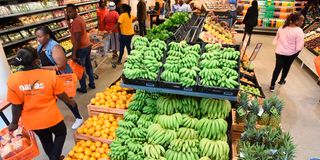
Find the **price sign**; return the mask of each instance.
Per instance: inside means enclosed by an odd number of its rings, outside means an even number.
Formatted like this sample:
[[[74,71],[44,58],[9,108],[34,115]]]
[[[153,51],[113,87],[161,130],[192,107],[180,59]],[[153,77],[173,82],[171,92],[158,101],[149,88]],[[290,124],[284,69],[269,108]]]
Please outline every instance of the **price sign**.
[[[257,43],[257,44],[249,60],[252,61],[255,59],[260,49],[261,49],[262,43]]]
[[[248,42],[248,38],[245,38],[241,46],[240,52],[242,56],[240,57],[242,57],[241,60],[242,60],[245,54],[246,48],[247,50]]]

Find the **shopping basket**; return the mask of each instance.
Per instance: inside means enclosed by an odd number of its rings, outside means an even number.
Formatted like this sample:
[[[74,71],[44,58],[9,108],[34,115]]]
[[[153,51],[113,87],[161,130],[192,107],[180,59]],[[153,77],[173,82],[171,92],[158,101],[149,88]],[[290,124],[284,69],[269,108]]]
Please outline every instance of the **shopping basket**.
[[[72,73],[67,73],[69,74],[64,74],[58,75],[63,82],[65,90],[65,93],[70,97],[74,97],[76,96],[77,78],[76,74]]]
[[[14,154],[14,155],[8,158],[2,158],[5,160],[28,160],[33,159],[39,155],[39,151],[36,139],[34,133],[32,131],[28,131],[24,129],[23,130],[24,134],[29,136],[28,138],[30,141],[30,146],[23,150]],[[0,134],[1,134],[1,136],[8,132],[8,129],[6,128],[2,130]],[[25,138],[27,138],[26,136]]]

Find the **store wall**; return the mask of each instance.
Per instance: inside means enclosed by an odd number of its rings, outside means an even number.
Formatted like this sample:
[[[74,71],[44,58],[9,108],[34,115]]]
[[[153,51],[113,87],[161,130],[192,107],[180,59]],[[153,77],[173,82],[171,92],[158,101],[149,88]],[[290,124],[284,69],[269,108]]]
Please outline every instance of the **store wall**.
[[[4,100],[6,99],[7,87],[7,81],[8,77],[10,74],[11,73],[9,65],[3,49],[2,44],[0,41],[0,89],[0,99]],[[4,114],[5,114],[9,121],[11,121],[12,117],[11,111],[11,107],[10,107],[5,110],[4,109]],[[0,129],[5,127],[6,126],[4,122],[0,118]]]

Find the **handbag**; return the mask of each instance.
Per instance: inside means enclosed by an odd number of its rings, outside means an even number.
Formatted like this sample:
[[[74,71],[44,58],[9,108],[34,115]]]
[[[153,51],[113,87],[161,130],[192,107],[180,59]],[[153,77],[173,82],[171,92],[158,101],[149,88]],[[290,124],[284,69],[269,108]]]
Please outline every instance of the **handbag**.
[[[75,75],[76,75],[78,80],[81,80],[84,73],[84,67],[82,66],[78,63],[72,60],[68,60],[68,62],[67,62]]]

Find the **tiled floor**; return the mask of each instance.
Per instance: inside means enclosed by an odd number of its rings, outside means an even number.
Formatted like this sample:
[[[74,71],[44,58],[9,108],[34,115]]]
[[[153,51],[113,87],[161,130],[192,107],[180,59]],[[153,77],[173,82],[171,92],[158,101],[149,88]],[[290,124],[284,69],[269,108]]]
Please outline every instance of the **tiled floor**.
[[[275,94],[279,95],[285,102],[285,106],[282,117],[282,126],[284,130],[290,132],[293,137],[296,144],[298,145],[296,159],[299,160],[306,160],[315,157],[320,157],[320,108],[319,102],[320,98],[320,89],[316,83],[316,79],[305,68],[301,69],[300,67],[300,63],[297,59],[293,64],[287,79],[287,85],[280,87],[277,86]],[[256,74],[260,84],[263,88],[267,96],[272,95],[268,90],[272,72],[275,64],[274,47],[272,43],[273,36],[259,35],[253,35],[251,44],[248,48],[248,52],[251,53],[254,47],[257,42],[262,42],[263,44],[261,49],[255,61],[254,60]],[[91,90],[86,94],[78,94],[76,100],[78,103],[82,114],[87,118],[87,110],[86,106],[92,97],[94,97],[95,93],[103,90],[120,76],[122,68],[120,67],[115,69],[111,68],[110,61],[108,61],[99,71],[100,78],[96,82],[97,87],[95,90]],[[68,128],[68,136],[62,153],[65,154],[74,146],[73,133],[71,126],[74,120],[70,111],[62,103],[60,106],[61,110],[65,116],[65,120]],[[41,156],[37,159],[41,160],[46,158],[42,151]],[[237,40],[240,40],[242,34],[238,34]],[[308,54],[303,52],[300,54]]]

